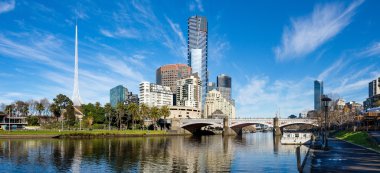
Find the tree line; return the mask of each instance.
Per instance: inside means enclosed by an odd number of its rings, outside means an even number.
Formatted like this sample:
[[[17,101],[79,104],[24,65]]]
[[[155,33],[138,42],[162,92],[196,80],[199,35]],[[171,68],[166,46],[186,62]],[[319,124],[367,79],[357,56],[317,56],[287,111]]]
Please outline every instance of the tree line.
[[[120,130],[125,128],[134,129],[144,129],[150,126],[154,129],[158,128],[158,121],[162,116],[164,119],[165,124],[166,123],[166,119],[170,114],[169,106],[155,107],[150,107],[145,104],[141,104],[131,103],[127,105],[123,103],[119,103],[113,108],[109,102],[103,106],[98,101],[94,104],[93,103],[83,104],[78,108],[83,114],[84,127],[92,128],[95,125],[111,126],[116,127]],[[0,110],[3,110],[7,114],[11,116],[22,117],[28,117],[27,120],[30,125],[39,125],[40,123],[37,117],[46,116],[55,117],[57,123],[60,119],[65,122],[65,125],[71,127],[78,126],[80,120],[75,116],[76,112],[72,100],[64,94],[58,94],[50,103],[48,99],[22,101],[18,100],[13,103],[8,105],[2,104],[0,106]],[[143,122],[151,122],[148,126]],[[166,127],[166,124],[163,126]]]

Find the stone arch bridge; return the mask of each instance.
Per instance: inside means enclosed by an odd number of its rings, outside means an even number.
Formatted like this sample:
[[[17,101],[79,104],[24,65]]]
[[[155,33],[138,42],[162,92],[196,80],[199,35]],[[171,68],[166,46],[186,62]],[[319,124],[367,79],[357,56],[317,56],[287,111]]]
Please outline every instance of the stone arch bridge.
[[[223,127],[223,135],[242,135],[242,128],[250,125],[261,124],[265,125],[274,129],[274,133],[277,135],[281,135],[282,129],[287,126],[299,124],[307,124],[315,126],[319,126],[316,119],[311,119],[307,118],[303,119],[292,119],[270,118],[254,118],[234,119],[230,119],[227,118],[223,119],[171,119],[172,129],[179,133],[183,133],[186,131],[193,133],[205,126],[211,125],[216,126]]]

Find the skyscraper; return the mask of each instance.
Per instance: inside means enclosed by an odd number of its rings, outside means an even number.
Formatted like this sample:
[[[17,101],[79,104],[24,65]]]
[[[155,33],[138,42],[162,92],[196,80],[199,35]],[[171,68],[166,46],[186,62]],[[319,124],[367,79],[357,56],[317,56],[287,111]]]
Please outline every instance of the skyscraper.
[[[203,105],[207,93],[208,75],[208,64],[207,66],[208,60],[208,25],[206,17],[197,16],[193,16],[188,19],[188,64],[192,69],[192,73],[198,73],[201,79],[202,83],[202,105]]]
[[[222,95],[225,99],[230,100],[231,100],[231,77],[224,74],[222,74],[217,76],[217,89]]]
[[[166,65],[159,67],[156,71],[156,82],[158,85],[167,86],[171,88],[172,92],[176,92],[176,84],[177,80],[182,79],[180,78],[186,77],[191,75],[191,67],[188,66],[184,64],[168,64],[170,65]]]
[[[74,106],[81,106],[82,102],[80,97],[79,90],[78,72],[78,45],[77,30],[77,26],[76,24],[75,31],[75,62],[74,77],[74,81],[73,94],[72,99]]]
[[[323,81],[321,81],[315,80],[314,83],[314,110],[318,111],[319,110],[321,109],[321,100],[323,93]]]

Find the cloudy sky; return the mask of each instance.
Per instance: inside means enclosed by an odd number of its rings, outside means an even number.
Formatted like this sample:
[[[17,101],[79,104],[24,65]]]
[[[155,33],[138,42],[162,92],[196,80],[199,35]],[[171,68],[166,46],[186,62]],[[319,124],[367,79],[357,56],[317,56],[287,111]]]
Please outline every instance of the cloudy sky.
[[[75,23],[77,18],[79,33],[79,64],[80,94],[85,103],[99,101],[103,104],[109,101],[109,89],[121,83],[134,92],[138,92],[138,84],[142,81],[155,81],[155,70],[161,65],[175,63],[186,63],[187,17],[194,15],[207,16],[209,23],[209,62],[210,80],[215,82],[217,74],[224,73],[230,75],[233,80],[233,96],[237,102],[237,117],[273,117],[278,109],[283,117],[313,108],[313,81],[319,79],[325,82],[325,93],[332,93],[348,101],[352,100],[362,102],[368,95],[368,83],[380,74],[380,2],[375,0],[361,1],[255,1],[233,0],[235,1],[205,0],[171,1],[167,0],[143,1],[40,1],[0,0],[0,103],[10,103],[16,100],[40,99],[45,97],[51,99],[59,93],[71,96],[73,87],[74,49]]]

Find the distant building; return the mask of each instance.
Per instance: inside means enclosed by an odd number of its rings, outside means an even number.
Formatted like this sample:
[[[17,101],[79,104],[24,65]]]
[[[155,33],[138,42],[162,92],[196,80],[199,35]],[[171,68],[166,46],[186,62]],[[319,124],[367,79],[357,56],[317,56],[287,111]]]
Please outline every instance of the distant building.
[[[176,100],[177,106],[181,106],[192,107],[196,108],[201,109],[201,99],[202,87],[201,85],[202,83],[197,73],[194,74],[190,76],[186,77],[185,77],[177,81]]]
[[[323,81],[321,81],[315,80],[314,83],[314,110],[318,111],[319,110],[321,109],[321,99],[324,92],[323,91]]]
[[[208,23],[206,17],[197,16],[193,16],[188,19],[188,42],[187,40],[188,46],[188,64],[192,69],[192,73],[198,73],[202,81],[202,104],[204,103],[204,99],[207,93],[208,75]]]
[[[214,82],[208,82],[207,87],[208,90],[207,93],[212,90],[217,89],[216,87],[216,83]]]
[[[369,97],[363,102],[363,106],[365,110],[376,107],[380,107],[380,77],[378,77],[378,78],[374,80],[369,83],[368,93]]]
[[[231,77],[224,74],[222,74],[217,76],[217,89],[222,95],[222,96],[228,100],[231,100]]]
[[[235,106],[228,100],[224,98],[220,92],[216,90],[211,90],[213,91],[208,92],[205,103],[204,114],[204,116],[208,118],[212,118],[212,115],[216,110],[219,110],[223,113],[221,113],[218,111],[217,111],[218,115],[223,114],[229,117],[230,118],[235,118]]]
[[[354,102],[356,101],[350,101],[352,102],[347,102],[345,106],[347,107],[350,112],[357,112],[357,113],[363,110],[363,105],[359,103]]]
[[[139,99],[137,94],[133,94],[132,92],[128,92],[128,89],[125,87],[121,85],[118,85],[110,90],[110,103],[112,107],[117,107],[115,106],[119,103],[123,103],[127,105],[130,103],[134,103],[139,104]]]
[[[380,94],[380,77],[377,79],[376,79],[369,83],[369,97],[372,97],[376,95]]]
[[[172,106],[173,104],[173,93],[170,88],[171,87],[159,85],[152,83],[147,82],[143,82],[139,84],[140,96],[140,103],[143,103],[151,107],[156,106]]]
[[[14,130],[19,129],[23,129],[27,124],[26,117],[13,117],[8,115],[1,112],[0,113],[0,129],[5,130],[13,129]]]
[[[338,110],[343,110],[345,105],[345,100],[340,98],[336,100],[334,104],[335,104],[335,109]]]
[[[190,118],[192,119],[197,118],[201,118],[201,110],[198,108],[182,106],[171,106],[169,107],[170,111],[170,116],[166,118],[169,118],[167,119],[176,118]]]
[[[170,87],[170,88],[174,94],[176,91],[176,81],[180,79],[191,75],[191,67],[188,66],[184,64],[168,64],[170,65],[166,65],[159,67],[156,71],[156,83],[159,85],[166,86]]]

